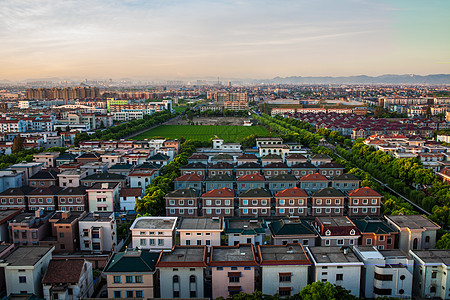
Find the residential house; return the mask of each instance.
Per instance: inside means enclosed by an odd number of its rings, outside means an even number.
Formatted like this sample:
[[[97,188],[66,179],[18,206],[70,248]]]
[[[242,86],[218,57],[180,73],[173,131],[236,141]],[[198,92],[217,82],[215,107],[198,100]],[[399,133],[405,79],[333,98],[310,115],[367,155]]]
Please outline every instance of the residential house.
[[[41,171],[43,163],[31,162],[24,162],[20,163],[9,166],[8,170],[13,170],[19,173],[23,172],[23,185],[28,185],[28,179],[40,171]]]
[[[352,221],[357,227],[361,235],[359,245],[366,246],[375,247],[380,250],[384,250],[395,249],[396,241],[399,233],[384,221],[379,219],[370,219],[370,217],[366,217],[363,219],[357,219]]]
[[[283,143],[283,139],[279,137],[269,137],[267,138],[256,138],[256,147],[258,147],[264,145],[282,145]]]
[[[333,162],[332,161],[332,159],[328,156],[324,154],[315,154],[311,156],[310,155],[310,159],[309,157],[311,164],[312,164],[317,167],[320,165]]]
[[[329,183],[329,179],[325,177],[325,176],[318,173],[313,173],[315,174],[309,174],[304,176],[299,179],[299,187],[307,192],[314,192],[328,187]]]
[[[348,204],[348,216],[352,217],[375,216],[379,216],[381,213],[381,202],[382,196],[377,192],[369,187],[363,187],[350,191],[348,194],[349,201]]]
[[[43,295],[45,299],[61,299],[59,300],[68,299],[66,300],[73,299],[88,298],[92,296],[94,291],[93,276],[92,263],[83,259],[71,259],[67,260],[61,259],[52,259],[48,265],[48,267],[44,277],[42,280],[43,290]]]
[[[317,217],[313,223],[313,227],[319,235],[320,239],[320,246],[337,246],[341,247],[346,246],[352,246],[357,245],[360,235],[358,229],[354,223],[347,217],[340,216],[342,217]]]
[[[101,212],[112,212],[118,209],[120,204],[119,195],[119,188],[120,184],[116,182],[100,182],[87,189],[87,193],[89,206],[89,211],[94,212],[94,211]]]
[[[343,216],[344,212],[344,205],[345,195],[340,191],[331,187],[329,188],[322,189],[313,193],[311,198],[312,208],[312,216]]]
[[[343,192],[348,192],[352,190],[358,189],[360,184],[360,179],[354,175],[350,173],[343,173],[343,174],[332,177],[331,184],[332,187],[339,190]]]
[[[237,218],[226,218],[225,221],[225,233],[227,236],[229,246],[240,244],[249,244],[258,245],[263,244],[265,239],[266,233],[267,225],[264,219],[260,218],[251,219]]]
[[[157,283],[156,272],[156,264],[160,254],[155,252],[151,252],[131,249],[126,249],[125,252],[120,252],[113,255],[113,256],[103,271],[106,276],[108,296],[110,298],[141,298],[146,299],[155,297],[155,292]]]
[[[335,247],[308,247],[306,248],[313,265],[313,281],[329,282],[341,286],[350,291],[351,294],[359,298],[360,294],[361,270],[364,265],[351,248]]]
[[[234,177],[224,174],[222,175],[217,175],[206,178],[205,183],[205,192],[215,189],[228,188],[233,189],[235,180]]]
[[[297,187],[292,187],[294,188],[289,188],[279,191],[275,194],[275,215],[280,216],[307,216],[308,194],[303,190]]]
[[[267,179],[268,178],[278,175],[284,174],[288,174],[289,172],[289,168],[285,163],[279,162],[276,162],[272,163],[265,165],[263,169],[264,175]]]
[[[223,218],[183,218],[178,226],[176,230],[180,236],[180,245],[196,245],[217,246],[221,246],[221,233],[223,232],[224,228]]]
[[[34,246],[32,247],[18,247],[16,249],[0,262],[0,267],[4,269],[4,273],[6,284],[6,295],[17,294],[33,294],[39,297],[43,297],[42,279],[52,258],[53,247],[44,247]]]
[[[75,161],[85,163],[90,162],[100,162],[101,160],[101,156],[99,153],[93,152],[86,152],[77,157]]]
[[[328,163],[320,164],[318,167],[318,173],[325,176],[329,178],[331,178],[337,175],[341,175],[344,173],[345,169],[342,165],[339,164],[334,162],[332,162]]]
[[[223,188],[219,189],[215,189],[207,192],[202,195],[202,210],[203,216],[210,217],[230,217],[234,216],[234,208],[235,190],[228,188]]]
[[[268,180],[269,186],[269,190],[275,193],[276,192],[296,187],[296,186],[298,182],[294,175],[286,174],[278,174],[280,175],[275,175],[269,178]]]
[[[49,221],[50,217],[54,214],[51,212],[46,212],[40,209],[32,213],[22,213],[17,215],[9,221],[8,225],[10,234],[11,242],[17,245],[38,245],[39,241],[43,239],[51,234],[51,229]]]
[[[294,153],[296,154],[290,154],[290,155],[286,157],[286,162],[287,166],[291,167],[297,164],[303,163],[307,163],[308,161],[308,159],[303,155],[299,153]]]
[[[196,163],[190,163],[184,166],[180,167],[180,168],[181,175],[192,174],[196,174],[201,177],[204,178],[206,175],[206,171],[207,167],[206,164],[205,164],[198,162]]]
[[[450,272],[450,251],[446,250],[430,249],[428,250],[410,250],[409,254],[414,260],[413,283],[413,294],[423,299],[450,299],[450,282],[447,274]]]
[[[442,228],[424,216],[420,215],[391,215],[385,217],[388,223],[399,232],[399,241],[398,248],[407,253],[411,250],[433,249],[435,247],[437,230]]]
[[[88,209],[87,192],[85,186],[80,186],[76,187],[68,187],[58,192],[56,196],[57,198],[57,205],[59,210],[64,211],[87,211]]]
[[[122,153],[118,153],[112,152],[110,153],[106,153],[101,155],[101,162],[106,163],[108,164],[108,168],[110,168],[117,164],[121,164],[122,162],[122,158],[123,154]]]
[[[141,188],[123,188],[125,189],[121,189],[119,193],[120,209],[125,212],[130,211],[134,211],[135,209],[136,203],[143,195],[143,189]]]
[[[262,167],[266,167],[264,166],[274,163],[283,163],[283,159],[280,155],[274,154],[263,154],[265,155],[261,155],[261,161]],[[271,175],[270,175],[268,176],[273,176]]]
[[[192,163],[202,163],[207,166],[209,158],[207,155],[200,153],[195,153],[191,155],[187,160],[189,164]]]
[[[21,172],[16,172],[15,170],[11,170],[3,169],[4,170],[0,170],[0,193],[8,189],[9,188],[14,188],[21,187],[23,184],[23,173]]]
[[[189,188],[187,189],[183,189],[170,192],[165,196],[166,206],[166,216],[198,216],[199,202],[199,191],[194,189]]]
[[[155,170],[133,170],[128,176],[131,188],[139,188],[144,189],[150,184],[151,184],[152,180],[158,176],[158,172]]]
[[[208,251],[206,246],[174,246],[171,252],[161,252],[156,266],[159,272],[160,282],[161,298],[203,298],[205,287],[205,273],[207,265],[207,255]]]
[[[236,179],[237,189],[238,193],[240,193],[251,189],[260,188],[265,188],[266,182],[266,180],[264,176],[259,173],[253,173],[251,174],[244,175]]]
[[[314,230],[309,224],[306,220],[297,218],[292,218],[288,219],[281,219],[276,221],[272,221],[269,225],[269,227],[271,234],[271,241],[273,245],[284,245],[293,243],[296,244],[300,244],[304,246],[309,246],[314,247],[316,244],[317,234]]]
[[[309,174],[313,174],[317,172],[317,167],[308,162],[304,162],[306,163],[298,163],[294,165],[290,166],[291,172],[291,174],[295,176],[298,180],[299,179]]]
[[[142,249],[153,251],[170,250],[175,244],[175,228],[177,221],[177,217],[140,217],[135,219],[130,228],[132,236],[132,247]]]
[[[272,145],[262,145],[258,146],[259,153],[260,157],[263,157],[263,159],[268,156],[274,155],[278,156],[283,160],[285,159],[288,154],[289,154],[290,150],[289,146],[282,144],[274,144]],[[263,167],[265,164],[263,160],[263,162]]]
[[[412,297],[413,272],[414,262],[411,257],[400,250],[377,250],[375,246],[354,246],[353,251],[364,264],[362,274],[363,272],[361,287],[361,296],[367,299],[371,299],[379,297],[408,298]]]
[[[160,153],[156,153],[156,154],[147,158],[146,161],[156,165],[163,166],[167,165],[170,161],[170,157],[166,155]]]
[[[211,268],[212,276],[212,298],[214,299],[220,297],[226,298],[231,295],[235,294],[244,293],[251,294],[255,289],[256,269],[258,266],[255,255],[253,244],[240,244],[235,246],[215,246],[211,248],[209,264]]]
[[[216,164],[214,163],[221,162],[226,162],[232,164],[234,163],[234,159],[232,155],[224,153],[220,153],[220,154],[214,156],[210,158],[211,163]]]
[[[220,161],[216,163],[211,165],[208,165],[208,173],[207,171],[208,177],[209,177],[226,174],[226,175],[233,176],[234,168],[233,164],[226,162],[222,162]]]
[[[254,154],[243,154],[239,156],[238,156],[236,160],[237,160],[237,164],[238,166],[243,164],[250,163],[258,163],[258,159],[256,155]]]
[[[55,159],[55,166],[58,167],[63,164],[75,162],[77,157],[77,156],[71,153],[70,153],[67,152],[60,155],[56,158]]]
[[[244,217],[249,217],[270,216],[271,200],[272,196],[271,192],[265,189],[261,188],[254,189],[248,190],[239,194],[239,216]]]
[[[304,250],[300,244],[296,243],[295,244],[279,245],[257,245],[257,252],[262,274],[262,293],[266,295],[273,295],[277,294],[282,297],[293,296],[291,295],[298,294],[308,283],[308,273],[309,268],[312,264]]]
[[[50,169],[51,170],[42,171],[42,170],[38,172],[29,178],[29,185],[34,188],[38,188],[36,187],[43,188],[58,185],[58,175],[54,170]]]
[[[116,174],[120,175],[127,176],[132,172],[135,167],[133,165],[125,163],[119,163],[109,167],[109,168],[107,172],[112,174]]]
[[[94,174],[81,179],[81,184],[89,188],[99,183],[116,183],[119,185],[119,189],[127,186],[126,180],[127,178],[126,176],[112,173],[105,172],[105,173]]]
[[[246,175],[249,175],[257,173],[257,174],[261,174],[261,172],[262,168],[260,164],[255,162],[246,162],[248,163],[239,164],[235,167],[236,173],[236,178],[239,178]]]
[[[8,243],[10,240],[9,227],[8,225],[9,221],[21,213],[22,213],[22,209],[2,209],[4,210],[0,210],[0,243]],[[3,251],[0,247],[0,259],[2,256],[2,252]],[[0,290],[1,288],[1,279],[0,281]]]
[[[202,187],[203,178],[200,176],[196,174],[186,174],[178,177],[173,180],[174,184],[174,189],[176,190],[181,189],[185,189],[190,188],[198,190],[202,193],[203,188]]]
[[[0,194],[0,200],[2,209],[26,209],[27,207],[27,196],[30,192],[34,190],[35,189],[28,186],[21,186],[23,187],[15,188],[10,188]]]
[[[88,251],[92,253],[101,253],[114,251],[117,245],[117,226],[114,214],[113,212],[98,212],[94,213],[89,213],[80,219],[79,222],[80,250],[83,251]]]
[[[56,176],[58,176],[59,186],[64,188],[67,187],[77,187],[81,185],[81,179],[85,178],[87,175],[87,171],[79,169],[68,169],[63,171]]]
[[[51,186],[47,187],[39,187],[28,193],[27,198],[28,196],[28,210],[33,211],[42,208],[49,211],[55,211],[57,208],[57,194],[63,189],[58,186]]]
[[[45,152],[41,153],[35,154],[33,160],[34,162],[43,163],[42,167],[43,166],[45,168],[51,168],[56,167],[56,160],[60,155],[60,153],[58,152]]]

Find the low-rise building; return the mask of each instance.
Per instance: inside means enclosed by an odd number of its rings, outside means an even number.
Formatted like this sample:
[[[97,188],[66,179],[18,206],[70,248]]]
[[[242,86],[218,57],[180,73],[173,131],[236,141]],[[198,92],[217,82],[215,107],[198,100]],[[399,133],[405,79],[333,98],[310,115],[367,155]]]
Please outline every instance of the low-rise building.
[[[348,192],[348,197],[349,201],[347,214],[351,217],[376,216],[379,216],[381,213],[381,202],[382,196],[377,192],[369,187],[363,187]]]
[[[223,219],[217,217],[215,218],[183,218],[178,226],[176,230],[180,236],[180,245],[192,245],[221,246],[221,234],[224,229]]]
[[[62,211],[77,211],[79,212],[88,210],[88,205],[86,188],[83,186],[79,186],[77,187],[68,187],[58,192],[56,196],[57,200],[58,209]]]
[[[190,188],[193,189],[198,190],[202,193],[202,186],[203,178],[196,174],[186,174],[178,177],[173,180],[174,184],[174,188],[175,190],[182,189],[186,189]]]
[[[151,183],[154,178],[158,176],[158,172],[155,170],[133,170],[128,176],[131,188],[139,188],[144,189]]]
[[[358,230],[355,224],[347,217],[340,216],[342,217],[317,217],[313,223],[313,227],[319,235],[321,242],[321,246],[352,246],[357,245],[360,235]]]
[[[95,213],[90,213],[81,218],[79,222],[80,250],[83,251],[89,251],[93,253],[101,253],[114,251],[117,245],[117,225],[113,212],[97,212]]]
[[[275,215],[280,216],[307,216],[307,210],[308,194],[303,190],[297,187],[293,187],[277,192],[275,196]]]
[[[274,175],[268,179],[269,186],[269,190],[275,193],[279,191],[296,187],[298,182],[295,176],[288,174],[282,174],[278,175]]]
[[[120,209],[123,211],[134,211],[135,209],[136,203],[143,195],[143,189],[141,188],[125,188],[121,189],[119,194],[120,200]]]
[[[208,251],[206,246],[174,246],[171,252],[161,252],[156,266],[159,272],[160,282],[161,298],[204,298],[205,282],[205,273],[207,265],[207,255]]]
[[[165,197],[166,205],[166,216],[198,216],[199,200],[199,191],[191,188],[176,190],[168,193]]]
[[[340,191],[331,187],[325,188],[317,191],[312,194],[312,216],[343,216],[344,212],[344,205],[345,195]]]
[[[81,185],[81,179],[85,178],[87,176],[87,172],[85,170],[73,169],[67,169],[58,174],[59,186],[62,187],[77,187]]]
[[[51,235],[51,227],[49,221],[50,218],[53,214],[53,212],[47,212],[41,209],[39,209],[32,213],[22,213],[16,216],[9,221],[9,229],[11,240],[14,244],[19,245],[27,246],[28,245],[38,245],[40,240],[44,239],[46,237]]]
[[[270,191],[262,188],[258,188],[256,189],[252,189],[244,192],[239,195],[239,216],[244,217],[270,216],[271,200],[272,196]]]
[[[399,242],[398,247],[406,253],[410,250],[434,249],[436,242],[436,235],[437,231],[441,227],[422,215],[391,215],[385,217],[388,223],[395,229],[399,231]]]
[[[21,209],[25,210],[27,207],[27,195],[35,189],[28,186],[21,186],[23,187],[14,188],[10,188],[0,193],[0,199],[1,207],[4,209]]]
[[[94,212],[94,211],[103,212],[112,212],[118,209],[120,204],[119,197],[120,199],[119,192],[120,188],[120,184],[116,182],[99,182],[87,189],[88,200],[89,206],[89,211]]]
[[[205,183],[205,190],[206,192],[211,190],[224,188],[228,188],[233,189],[235,180],[233,176],[228,175],[224,174],[225,175],[217,175],[206,178]]]
[[[299,179],[300,184],[300,188],[305,190],[305,191],[313,193],[314,192],[328,187],[329,183],[329,180],[323,175],[316,173],[312,174],[309,174],[304,176]]]
[[[203,216],[210,217],[230,217],[234,216],[234,205],[235,193],[233,189],[227,188],[223,188],[212,190],[207,192],[202,195],[202,210]]]
[[[146,249],[153,251],[170,250],[175,244],[175,228],[177,221],[177,217],[138,217],[133,223],[130,228],[132,236],[132,244],[133,248]]]
[[[57,208],[57,197],[58,193],[63,189],[58,186],[50,186],[48,187],[39,187],[28,193],[28,210],[33,211],[42,208],[49,211],[55,211]]]
[[[266,182],[266,180],[264,176],[259,173],[250,173],[252,174],[247,174],[240,177],[236,180],[238,194],[244,192],[248,190],[260,188],[265,188]]]
[[[313,281],[329,282],[341,286],[349,291],[353,296],[360,297],[361,270],[363,265],[364,265],[351,249],[352,248],[332,247],[308,247],[306,248],[313,265]]]
[[[34,162],[43,163],[43,167],[46,168],[51,168],[56,167],[56,159],[60,156],[60,152],[42,152],[44,153],[35,154],[33,160]]]
[[[129,249],[124,252],[115,253],[104,270],[104,274],[106,275],[108,296],[110,298],[142,298],[146,299],[155,297],[155,292],[157,281],[155,274],[156,270],[155,266],[160,253]]]
[[[245,293],[252,294],[255,288],[256,269],[258,266],[255,255],[253,244],[240,244],[235,246],[217,246],[211,248],[209,266],[210,264],[212,275],[212,298],[227,297],[234,294]]]
[[[395,249],[397,240],[398,232],[389,225],[384,221],[379,219],[371,219],[367,216],[366,218],[353,220],[353,222],[357,227],[361,235],[359,245],[364,246],[373,246],[380,250]]]
[[[414,263],[411,257],[400,250],[378,250],[373,246],[354,246],[353,251],[364,264],[363,269],[363,274],[361,288],[361,297],[368,299],[380,297],[385,297],[404,298],[408,299],[412,297],[413,271]]]
[[[300,292],[308,283],[308,271],[311,263],[302,246],[298,244],[277,245],[257,245],[257,252],[262,273],[262,293],[266,295],[273,295],[277,294],[282,297],[291,296]]]
[[[348,192],[355,189],[359,188],[360,183],[360,179],[354,175],[350,173],[346,173],[332,177],[332,187],[339,190]]]
[[[271,240],[273,245],[284,245],[293,243],[296,244],[300,243],[301,245],[314,247],[316,244],[317,234],[307,221],[302,219],[296,218],[289,219],[282,219],[277,221],[273,221],[269,224],[269,228],[271,233]]]
[[[267,225],[264,219],[260,218],[251,219],[231,218],[227,218],[225,221],[225,233],[228,239],[228,245],[231,246],[241,244],[248,244],[259,245],[263,244],[265,240],[266,234]]]
[[[52,259],[48,265],[48,267],[44,277],[42,280],[43,290],[43,295],[45,299],[59,299],[64,300],[86,298],[91,297],[94,291],[92,263],[83,259],[58,260]]]

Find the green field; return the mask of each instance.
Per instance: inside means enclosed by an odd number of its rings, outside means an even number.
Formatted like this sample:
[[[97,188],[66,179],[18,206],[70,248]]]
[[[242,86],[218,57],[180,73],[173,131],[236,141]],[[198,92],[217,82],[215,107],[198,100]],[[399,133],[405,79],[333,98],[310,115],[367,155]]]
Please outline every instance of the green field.
[[[138,135],[133,138],[135,140],[149,139],[155,137],[163,137],[171,139],[181,138],[182,137],[186,139],[196,139],[202,141],[208,141],[212,138],[222,138],[226,142],[236,142],[241,138],[254,134],[261,136],[271,136],[271,133],[265,128],[261,126],[225,126],[203,125],[163,125]]]

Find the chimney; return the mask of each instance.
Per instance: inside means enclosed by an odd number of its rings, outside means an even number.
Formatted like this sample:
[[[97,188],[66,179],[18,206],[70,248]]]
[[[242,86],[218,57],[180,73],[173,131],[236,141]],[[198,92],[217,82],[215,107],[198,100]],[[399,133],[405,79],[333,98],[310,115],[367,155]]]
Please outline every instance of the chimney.
[[[102,183],[101,186],[102,189],[108,189],[109,184],[107,183]]]
[[[63,219],[67,219],[70,215],[70,211],[62,211],[61,214],[61,218]]]
[[[36,218],[40,218],[44,213],[44,209],[42,208],[40,208],[35,211],[35,216]]]

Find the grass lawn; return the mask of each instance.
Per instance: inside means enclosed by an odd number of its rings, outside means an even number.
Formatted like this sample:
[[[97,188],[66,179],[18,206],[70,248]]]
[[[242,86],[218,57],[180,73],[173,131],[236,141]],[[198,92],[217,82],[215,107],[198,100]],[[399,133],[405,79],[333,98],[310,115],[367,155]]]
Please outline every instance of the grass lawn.
[[[133,138],[135,140],[139,140],[148,139],[159,136],[172,139],[183,137],[186,139],[195,139],[203,141],[207,141],[211,138],[222,138],[226,142],[237,142],[238,139],[246,137],[252,134],[269,137],[272,134],[267,129],[261,126],[225,126],[203,125],[163,125],[138,135]],[[276,136],[273,133],[272,136]]]

